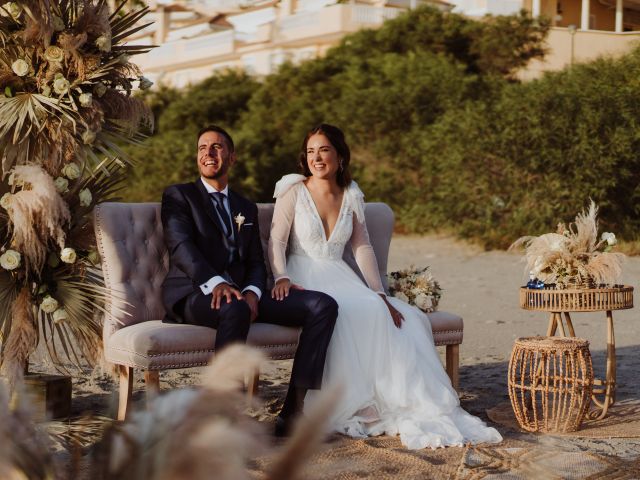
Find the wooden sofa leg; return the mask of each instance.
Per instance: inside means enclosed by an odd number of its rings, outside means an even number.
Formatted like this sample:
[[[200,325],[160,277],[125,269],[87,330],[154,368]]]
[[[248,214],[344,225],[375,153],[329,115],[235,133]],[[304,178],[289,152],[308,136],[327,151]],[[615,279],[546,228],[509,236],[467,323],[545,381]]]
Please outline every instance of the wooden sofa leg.
[[[446,369],[447,373],[450,378],[452,385],[457,392],[459,389],[459,345],[446,345]]]
[[[147,408],[153,399],[158,395],[160,391],[159,376],[159,371],[146,370],[144,374],[146,390],[146,396]]]
[[[130,405],[132,393],[134,372],[133,371],[133,367],[129,367],[121,365],[118,365],[120,382],[119,391],[119,401],[117,419],[119,421],[123,421],[126,419],[128,406]]]
[[[250,376],[248,380],[247,391],[247,400],[250,405],[258,392],[259,376],[259,371],[256,371],[253,376]]]

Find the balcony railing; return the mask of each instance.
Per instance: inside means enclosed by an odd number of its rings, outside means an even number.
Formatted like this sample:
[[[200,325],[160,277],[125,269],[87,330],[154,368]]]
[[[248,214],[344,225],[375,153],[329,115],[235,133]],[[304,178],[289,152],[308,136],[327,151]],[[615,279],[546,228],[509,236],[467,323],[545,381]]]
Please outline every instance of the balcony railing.
[[[386,20],[393,19],[403,11],[397,8],[375,7],[364,5],[353,5],[352,10],[351,21],[358,25],[380,25]]]
[[[179,40],[165,43],[146,54],[137,58],[140,67],[154,69],[171,66],[173,70],[176,65],[186,64],[204,59],[211,59],[234,52],[234,31],[229,31],[212,33],[191,39]]]

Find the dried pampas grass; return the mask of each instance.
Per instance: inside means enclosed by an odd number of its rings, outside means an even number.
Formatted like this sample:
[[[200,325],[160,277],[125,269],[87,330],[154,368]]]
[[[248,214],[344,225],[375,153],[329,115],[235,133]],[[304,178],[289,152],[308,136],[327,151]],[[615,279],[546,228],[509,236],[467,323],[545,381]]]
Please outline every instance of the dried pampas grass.
[[[259,455],[273,456],[273,460],[267,460],[269,465],[266,478],[270,480],[290,480],[301,477],[302,467],[312,453],[317,449],[325,434],[325,424],[339,394],[337,389],[326,390],[318,399],[311,410],[305,412],[306,418],[300,420],[292,436],[281,450],[274,452],[268,446],[268,438],[259,423],[244,413],[248,401],[240,389],[243,380],[265,364],[264,356],[257,350],[243,345],[232,345],[221,351],[203,373],[202,388],[175,390],[164,394],[154,400],[147,411],[136,412],[126,424],[110,427],[97,450],[98,454],[92,477],[96,480],[125,480],[134,479],[175,480],[187,478],[191,480],[241,480],[251,478],[248,468],[249,462]]]
[[[305,463],[320,446],[326,435],[326,422],[335,406],[342,392],[342,388],[337,385],[322,392],[311,409],[305,411],[305,416],[300,418],[296,425],[292,436],[283,449],[276,457],[268,471],[267,480],[295,479],[303,478],[302,469]]]
[[[579,213],[572,225],[559,224],[556,233],[549,233],[538,236],[527,236],[519,238],[508,248],[511,250],[519,248],[525,248],[526,271],[548,284],[555,284],[557,288],[584,287],[594,287],[598,285],[611,285],[616,283],[622,272],[622,262],[625,256],[620,253],[609,252],[610,247],[605,238],[598,240],[597,206],[592,200],[587,211]]]
[[[27,273],[32,272],[39,274],[43,266],[49,251],[49,245],[52,241],[62,250],[65,245],[65,235],[63,227],[69,222],[71,217],[67,204],[56,190],[52,177],[42,167],[35,165],[22,165],[14,168],[14,184],[23,185],[22,189],[13,195],[8,213],[11,220],[12,236],[11,241],[12,247],[21,252],[24,258]]]
[[[32,305],[31,295],[27,287],[23,287],[13,304],[12,309],[12,327],[8,337],[2,346],[2,354],[0,360],[1,367],[0,371],[7,379],[10,391],[14,391],[15,387],[22,376],[30,354],[36,349],[38,338],[37,328]]]
[[[155,399],[148,410],[136,412],[124,425],[114,427],[106,436],[102,446],[103,452],[102,461],[96,464],[96,478],[127,480],[132,479],[169,479],[189,478],[194,480],[216,478],[233,480],[247,478],[246,464],[249,458],[263,450],[262,432],[258,423],[242,413],[247,402],[239,387],[246,375],[251,375],[264,361],[263,354],[243,345],[234,345],[226,348],[217,355],[204,373],[204,382],[201,388],[176,390],[167,393]]]

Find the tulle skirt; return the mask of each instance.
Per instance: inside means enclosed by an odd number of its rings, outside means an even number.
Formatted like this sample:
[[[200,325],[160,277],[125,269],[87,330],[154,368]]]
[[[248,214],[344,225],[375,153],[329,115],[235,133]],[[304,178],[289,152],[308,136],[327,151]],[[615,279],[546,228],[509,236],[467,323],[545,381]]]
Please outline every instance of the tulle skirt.
[[[434,448],[472,443],[496,443],[503,440],[498,431],[464,411],[437,354],[427,316],[418,309],[391,297],[389,301],[401,312],[405,320],[400,329],[394,325],[386,305],[379,295],[369,289],[343,260],[316,259],[293,253],[287,260],[287,269],[292,282],[309,289],[325,292],[336,300],[339,306],[339,314],[328,350],[323,379],[323,387],[336,383],[342,386],[342,396],[330,419],[332,430],[354,437],[363,437],[383,434],[398,435],[405,446],[411,449]],[[317,395],[317,391],[308,391],[305,406],[312,405]]]

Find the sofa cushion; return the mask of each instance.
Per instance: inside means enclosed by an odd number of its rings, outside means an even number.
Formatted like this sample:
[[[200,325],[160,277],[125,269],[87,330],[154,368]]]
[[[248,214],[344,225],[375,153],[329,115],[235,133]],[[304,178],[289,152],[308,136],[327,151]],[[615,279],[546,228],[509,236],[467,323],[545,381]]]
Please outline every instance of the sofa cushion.
[[[184,368],[206,365],[213,354],[216,331],[207,327],[184,324],[163,323],[159,320],[152,320],[128,326],[117,331],[109,337],[105,350],[106,359],[112,363],[152,370]],[[269,359],[289,359],[294,357],[298,341],[299,329],[264,323],[253,323],[250,329],[247,343],[262,349]],[[462,317],[445,312],[435,312],[429,314],[433,334],[436,345],[458,344],[462,342]]]
[[[161,369],[183,368],[206,365],[214,352],[216,330],[202,326],[164,323],[159,320],[151,320],[122,328],[111,335],[105,349],[106,360],[112,363],[154,370]],[[254,323],[251,327],[247,341],[251,345],[258,347],[270,358],[277,359],[293,358],[298,341],[299,329],[263,323]]]

